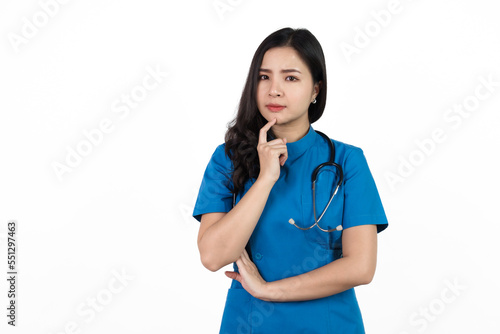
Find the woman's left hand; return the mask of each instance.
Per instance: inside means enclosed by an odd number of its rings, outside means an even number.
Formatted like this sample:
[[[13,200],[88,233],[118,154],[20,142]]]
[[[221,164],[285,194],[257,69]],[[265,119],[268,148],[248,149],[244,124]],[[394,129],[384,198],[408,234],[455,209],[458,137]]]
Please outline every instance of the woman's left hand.
[[[241,283],[244,289],[253,296],[260,299],[264,299],[265,295],[267,282],[263,279],[254,263],[251,260],[246,250],[244,250],[240,257],[236,262],[238,269],[239,273],[232,271],[226,271],[225,273],[228,278],[234,279]]]

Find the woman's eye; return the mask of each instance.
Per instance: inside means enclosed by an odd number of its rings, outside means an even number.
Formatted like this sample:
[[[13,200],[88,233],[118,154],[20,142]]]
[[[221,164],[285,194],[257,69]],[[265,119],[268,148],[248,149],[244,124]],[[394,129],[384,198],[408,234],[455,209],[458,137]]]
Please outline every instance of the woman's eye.
[[[287,81],[296,81],[299,79],[293,76],[288,76],[284,79]],[[265,75],[259,75],[259,80],[268,80],[269,78],[269,76]]]

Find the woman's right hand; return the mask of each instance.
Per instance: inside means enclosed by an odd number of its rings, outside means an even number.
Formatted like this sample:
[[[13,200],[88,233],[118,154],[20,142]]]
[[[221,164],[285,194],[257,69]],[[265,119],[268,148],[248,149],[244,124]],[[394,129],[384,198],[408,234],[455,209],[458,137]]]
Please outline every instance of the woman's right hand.
[[[287,144],[286,138],[280,138],[267,142],[267,131],[276,123],[276,119],[271,120],[265,126],[261,128],[259,135],[259,141],[257,147],[260,164],[260,172],[259,177],[274,183],[278,180],[280,173],[280,167],[284,165],[288,156],[286,142]]]

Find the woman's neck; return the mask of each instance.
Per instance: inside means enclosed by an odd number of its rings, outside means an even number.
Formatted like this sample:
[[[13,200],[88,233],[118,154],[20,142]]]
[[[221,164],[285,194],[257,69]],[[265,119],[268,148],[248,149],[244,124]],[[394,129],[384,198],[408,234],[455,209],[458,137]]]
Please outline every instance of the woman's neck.
[[[310,125],[309,123],[304,123],[300,124],[288,125],[283,125],[277,124],[272,127],[273,132],[277,138],[287,138],[287,143],[291,143],[299,140],[305,136],[308,133]]]

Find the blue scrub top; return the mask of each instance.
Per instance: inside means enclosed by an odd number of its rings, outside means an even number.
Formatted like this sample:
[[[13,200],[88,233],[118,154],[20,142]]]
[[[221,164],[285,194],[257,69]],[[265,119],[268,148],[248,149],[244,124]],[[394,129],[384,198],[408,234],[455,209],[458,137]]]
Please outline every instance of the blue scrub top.
[[[314,223],[311,176],[314,169],[320,164],[329,160],[330,152],[328,144],[311,126],[307,134],[298,141],[287,144],[288,158],[281,170],[280,176],[271,191],[265,207],[249,241],[251,256],[264,280],[274,281],[308,272],[334,261],[342,256],[342,231],[322,232],[317,227],[304,231],[288,223],[291,217],[300,227],[307,227]],[[350,333],[364,333],[363,321],[354,290],[350,289],[328,297],[308,301],[275,303],[263,301],[252,296],[236,280],[232,280],[227,296],[220,332],[224,334],[245,333]],[[376,224],[378,233],[387,228],[388,222],[376,186],[361,148],[333,140],[335,147],[335,162],[343,167],[344,181],[319,224],[323,229],[332,229],[341,224],[344,229],[359,225]],[[202,214],[213,212],[229,212],[232,207],[231,179],[232,161],[224,154],[225,143],[217,147],[208,164],[201,185],[192,217],[200,221]],[[316,185],[316,208],[318,217],[326,206],[336,183],[335,167],[326,167],[318,174]],[[237,198],[237,202],[256,180],[251,178],[245,185],[244,191]]]

